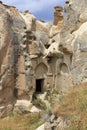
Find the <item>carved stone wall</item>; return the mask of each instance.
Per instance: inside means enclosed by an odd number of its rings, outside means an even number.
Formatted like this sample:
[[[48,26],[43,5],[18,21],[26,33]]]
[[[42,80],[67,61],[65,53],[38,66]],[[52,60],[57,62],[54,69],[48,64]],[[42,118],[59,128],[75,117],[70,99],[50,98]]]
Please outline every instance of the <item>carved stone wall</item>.
[[[35,75],[36,79],[43,78],[45,78],[47,74],[48,68],[47,70],[47,66],[43,63],[41,63],[38,65],[37,66],[35,70]]]

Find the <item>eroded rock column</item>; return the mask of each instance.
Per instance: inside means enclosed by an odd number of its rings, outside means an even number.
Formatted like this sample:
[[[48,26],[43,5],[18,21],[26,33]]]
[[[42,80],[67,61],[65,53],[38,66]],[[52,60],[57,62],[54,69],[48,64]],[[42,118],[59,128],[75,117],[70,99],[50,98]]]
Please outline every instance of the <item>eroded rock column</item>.
[[[60,6],[55,6],[54,9],[54,23],[52,24],[57,25],[59,25],[57,24],[63,20],[63,8]]]

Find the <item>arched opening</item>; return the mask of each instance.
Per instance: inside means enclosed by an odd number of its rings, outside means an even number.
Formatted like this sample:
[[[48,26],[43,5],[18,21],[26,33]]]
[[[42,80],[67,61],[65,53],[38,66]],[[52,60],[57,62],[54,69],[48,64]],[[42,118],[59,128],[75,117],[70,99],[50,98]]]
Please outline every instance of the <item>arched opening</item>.
[[[66,74],[70,73],[69,72],[68,67],[65,63],[61,63],[63,64],[60,64],[60,69],[61,73]]]
[[[36,85],[35,88],[35,93],[43,93],[45,80],[46,75],[48,70],[46,65],[44,63],[40,63],[36,68],[35,70],[35,74],[36,80],[35,78],[36,82],[35,80]]]
[[[44,63],[40,63],[39,66],[38,64],[35,70],[35,75],[37,80],[38,79],[41,78],[39,79],[43,78],[44,78],[44,77],[47,73],[48,69],[46,65]]]

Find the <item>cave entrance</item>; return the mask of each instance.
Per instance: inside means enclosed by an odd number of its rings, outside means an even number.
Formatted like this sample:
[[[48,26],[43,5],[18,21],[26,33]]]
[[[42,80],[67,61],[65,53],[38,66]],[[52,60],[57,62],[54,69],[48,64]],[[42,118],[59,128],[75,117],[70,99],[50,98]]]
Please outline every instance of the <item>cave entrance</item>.
[[[13,92],[15,97],[18,98],[18,88],[14,88],[14,91]]]
[[[36,79],[36,88],[35,93],[37,93],[38,94],[43,92],[44,79]]]

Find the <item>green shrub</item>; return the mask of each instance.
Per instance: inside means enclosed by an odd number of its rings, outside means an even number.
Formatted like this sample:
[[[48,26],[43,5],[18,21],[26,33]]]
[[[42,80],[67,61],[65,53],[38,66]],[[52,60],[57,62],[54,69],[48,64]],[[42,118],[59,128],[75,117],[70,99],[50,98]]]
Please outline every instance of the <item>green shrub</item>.
[[[59,93],[57,89],[53,89],[52,91],[52,95],[58,95]]]
[[[47,113],[50,117],[52,114],[52,112],[50,108],[47,109]]]
[[[47,110],[45,109],[47,108],[45,102],[43,102],[40,98],[36,98],[38,99],[33,100],[33,104],[37,107],[43,110]]]

